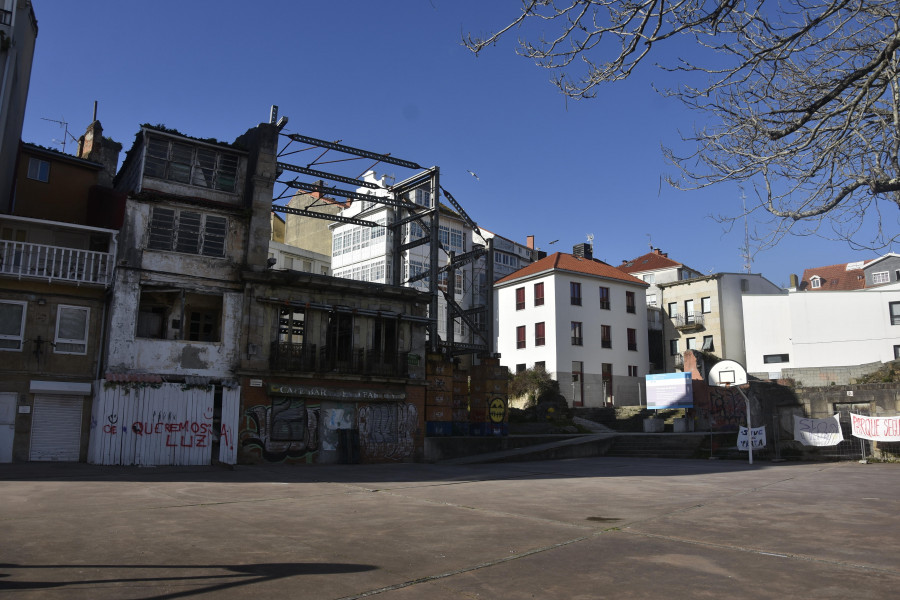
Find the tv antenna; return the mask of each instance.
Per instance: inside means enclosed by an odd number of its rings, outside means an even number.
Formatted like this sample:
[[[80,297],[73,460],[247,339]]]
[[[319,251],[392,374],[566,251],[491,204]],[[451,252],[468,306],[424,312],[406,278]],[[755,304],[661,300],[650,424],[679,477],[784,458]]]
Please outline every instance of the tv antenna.
[[[65,149],[68,138],[70,138],[77,143],[77,139],[73,135],[69,133],[68,128],[68,123],[64,119],[66,118],[62,117],[62,120],[58,120],[46,118],[41,118],[41,119],[59,124],[64,130],[64,134],[62,140],[53,139],[53,143],[62,145],[62,152],[65,153]]]
[[[594,234],[590,233],[588,233],[586,237],[587,237],[587,242],[590,244],[592,244],[594,239]]]

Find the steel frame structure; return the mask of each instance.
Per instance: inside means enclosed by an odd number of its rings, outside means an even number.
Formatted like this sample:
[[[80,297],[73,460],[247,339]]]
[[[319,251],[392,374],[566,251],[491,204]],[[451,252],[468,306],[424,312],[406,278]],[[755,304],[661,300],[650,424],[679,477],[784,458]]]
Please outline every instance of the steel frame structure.
[[[488,332],[493,321],[492,297],[489,291],[485,305],[463,310],[455,300],[455,271],[487,255],[487,282],[493,282],[493,258],[492,240],[488,239],[485,246],[478,246],[458,256],[442,247],[440,240],[441,194],[451,204],[460,217],[480,236],[480,229],[453,196],[440,185],[440,169],[436,166],[425,169],[415,162],[350,146],[297,134],[288,134],[278,131],[288,141],[278,154],[278,181],[289,189],[317,193],[338,198],[350,198],[384,205],[394,209],[394,217],[384,226],[392,231],[392,270],[388,281],[394,285],[406,285],[427,277],[430,300],[427,322],[428,344],[430,352],[446,351],[449,355],[488,353],[492,351],[489,335],[479,329],[471,316],[479,312],[484,314]],[[398,183],[385,187],[357,177],[350,177],[314,168],[319,165],[368,159],[374,161],[363,173],[382,163],[420,171]],[[377,223],[363,219],[316,212],[313,204],[303,210],[273,203],[288,196],[283,193],[273,200],[272,211],[370,227],[381,227]],[[430,242],[428,270],[403,281],[403,263],[409,261],[407,250]],[[455,321],[458,317],[480,339],[482,343],[461,343],[455,341]],[[421,225],[425,235],[417,240],[402,244],[403,226],[415,221]],[[441,340],[438,335],[439,291],[447,303],[446,323],[447,340]],[[428,209],[408,199],[409,193],[427,187],[433,205]],[[281,158],[318,150],[318,154],[304,166],[283,162]],[[325,180],[381,191],[384,195],[366,194],[323,184]],[[300,181],[296,176],[289,180],[280,180],[285,171],[318,178],[317,182]],[[447,292],[442,292],[438,286],[438,275],[447,272]],[[448,254],[450,263],[438,268],[440,250]],[[327,153],[338,153],[352,157],[323,161]],[[294,143],[303,145],[300,149],[288,151]]]

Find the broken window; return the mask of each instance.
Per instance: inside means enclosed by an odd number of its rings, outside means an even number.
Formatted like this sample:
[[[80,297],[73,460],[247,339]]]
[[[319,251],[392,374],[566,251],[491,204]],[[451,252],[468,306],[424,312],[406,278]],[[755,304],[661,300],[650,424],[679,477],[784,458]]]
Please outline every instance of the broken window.
[[[222,257],[225,253],[225,239],[227,231],[227,219],[224,217],[209,215],[192,211],[174,209],[157,206],[153,208],[147,245],[148,249],[163,250],[173,250],[177,252],[215,257]]]
[[[340,312],[333,312],[329,314],[327,329],[327,339],[328,355],[331,360],[343,363],[349,363],[352,357],[353,331],[353,318],[351,314]]]
[[[221,342],[221,327],[223,308],[223,295],[193,293],[180,289],[147,287],[142,289],[139,303],[136,336],[140,338],[213,342]]]
[[[199,146],[181,141],[171,140],[155,135],[149,135],[145,157],[144,175],[197,186],[231,192],[236,190],[237,170],[239,160],[237,155],[221,151],[205,146]]]
[[[290,307],[288,308],[280,308],[278,334],[278,341],[282,343],[297,344],[302,344],[304,339],[305,327],[305,313],[303,309]]]

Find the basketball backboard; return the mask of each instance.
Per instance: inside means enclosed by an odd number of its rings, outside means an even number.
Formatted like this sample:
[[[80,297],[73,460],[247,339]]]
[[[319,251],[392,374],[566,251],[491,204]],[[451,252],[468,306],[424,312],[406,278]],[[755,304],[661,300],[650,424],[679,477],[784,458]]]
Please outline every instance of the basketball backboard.
[[[746,369],[738,362],[731,360],[722,360],[714,365],[709,371],[708,380],[709,385],[718,387],[747,385],[747,376]]]

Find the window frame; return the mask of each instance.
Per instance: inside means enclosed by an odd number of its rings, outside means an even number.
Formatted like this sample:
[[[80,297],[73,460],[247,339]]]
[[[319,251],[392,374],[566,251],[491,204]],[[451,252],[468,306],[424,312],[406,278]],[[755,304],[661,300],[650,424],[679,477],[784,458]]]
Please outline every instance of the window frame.
[[[634,314],[636,313],[636,297],[635,292],[631,291],[626,291],[626,312]]]
[[[167,251],[212,258],[225,258],[227,253],[227,242],[229,226],[229,217],[191,210],[161,206],[154,206],[149,219],[145,248],[154,251]]]
[[[890,281],[890,271],[885,271],[883,272],[874,272],[872,275],[872,279],[873,285],[889,283]]]
[[[599,294],[600,308],[604,310],[610,310],[611,305],[610,300],[610,288],[606,286],[599,286]]]
[[[813,276],[810,280],[810,287],[813,289],[817,289],[821,287],[822,278],[818,276]]]
[[[539,282],[534,284],[533,292],[534,294],[534,306],[540,306],[544,305],[544,282]]]
[[[56,319],[54,331],[54,341],[53,350],[54,354],[79,355],[87,355],[90,321],[90,307],[73,305],[57,304]],[[63,311],[70,311],[78,313],[83,313],[82,328],[83,326],[83,334],[81,338],[64,338],[60,337],[60,330],[63,319]],[[83,346],[82,350],[74,349],[61,349],[66,346]]]
[[[637,328],[627,328],[626,331],[627,331],[628,349],[630,351],[637,351]]]
[[[0,306],[5,305],[14,305],[21,306],[21,315],[18,330],[18,335],[13,335],[0,333],[0,340],[7,341],[14,341],[18,342],[18,347],[14,348],[9,348],[0,346],[0,351],[22,351],[24,347],[25,327],[28,301],[5,300],[0,300]]]
[[[678,339],[669,339],[669,356],[676,356],[680,354],[678,347]]]
[[[525,309],[525,286],[516,288],[515,289],[515,306],[517,311]]]
[[[714,335],[704,335],[702,344],[701,351],[711,352],[715,352],[714,341]]]
[[[673,319],[677,317],[679,313],[679,302],[669,302],[667,308],[668,316]]]
[[[535,346],[544,346],[546,342],[546,331],[545,322],[539,322],[535,324]]]
[[[900,301],[895,302],[889,302],[889,317],[891,324],[895,326],[900,324]]]
[[[49,183],[51,164],[50,162],[36,157],[29,157],[26,177],[31,180],[45,183]]]
[[[193,143],[187,140],[170,138],[149,130],[144,153],[144,163],[142,175],[191,186],[231,193],[237,193],[240,162],[240,155],[219,148]]]
[[[582,306],[581,282],[570,281],[570,304],[574,306]]]
[[[523,324],[522,326],[516,326],[516,349],[525,349],[527,345],[526,338],[526,328]]]
[[[790,362],[790,358],[788,353],[784,353],[780,354],[763,355],[763,364],[772,364],[785,363]]]
[[[708,314],[712,312],[711,307],[711,297],[701,297],[701,314]]]
[[[609,325],[601,324],[601,347],[603,348],[612,349],[612,339],[611,326]]]
[[[571,330],[571,345],[576,346],[583,346],[583,322],[571,321],[570,332]]]

